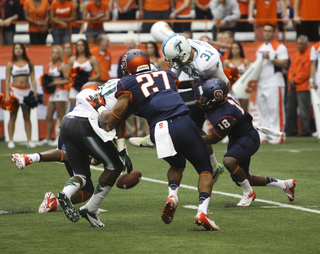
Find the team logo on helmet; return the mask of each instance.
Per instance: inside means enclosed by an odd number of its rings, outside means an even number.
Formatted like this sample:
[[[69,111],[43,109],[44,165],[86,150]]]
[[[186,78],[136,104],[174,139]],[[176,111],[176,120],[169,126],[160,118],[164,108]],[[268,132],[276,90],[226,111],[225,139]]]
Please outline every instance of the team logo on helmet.
[[[173,44],[174,49],[180,53],[182,52],[182,48],[181,47],[182,41],[180,40],[176,40]]]
[[[127,68],[127,55],[126,54],[122,57],[122,61],[121,64],[123,68],[123,69]]]
[[[224,95],[223,96],[223,92],[220,88],[219,90],[214,91],[214,96],[217,101],[219,101],[223,99]]]

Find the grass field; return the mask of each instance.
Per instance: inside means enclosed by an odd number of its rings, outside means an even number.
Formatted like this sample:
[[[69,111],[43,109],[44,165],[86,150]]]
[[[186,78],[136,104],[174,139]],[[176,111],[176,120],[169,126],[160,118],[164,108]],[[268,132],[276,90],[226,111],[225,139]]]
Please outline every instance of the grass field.
[[[167,164],[162,160],[158,160],[154,149],[135,148],[129,145],[128,150],[135,169],[142,172],[143,178],[137,186],[129,190],[124,190],[114,187],[100,207],[108,211],[100,213],[100,219],[107,226],[103,228],[93,228],[84,218],[77,223],[70,222],[64,215],[61,209],[47,214],[38,214],[38,208],[45,193],[50,190],[56,194],[63,188],[68,176],[62,163],[35,163],[22,170],[17,169],[11,159],[11,153],[27,153],[44,151],[51,147],[39,147],[35,149],[26,149],[24,145],[16,144],[16,148],[12,150],[7,149],[7,143],[0,142],[1,155],[0,164],[0,211],[0,253],[158,253],[320,253],[320,227],[319,168],[320,144],[316,138],[287,138],[286,144],[274,146],[264,144],[252,159],[251,166],[251,173],[283,179],[295,178],[297,182],[295,202],[290,202],[281,189],[265,187],[255,187],[257,198],[250,207],[244,208],[235,207],[243,191],[232,182],[226,171],[214,186],[209,207],[210,216],[220,227],[221,231],[209,232],[193,223],[196,212],[193,208],[198,205],[198,193],[196,189],[198,177],[194,169],[188,163],[179,192],[179,205],[173,221],[170,225],[164,224],[160,217],[168,192],[166,180]],[[214,146],[217,159],[221,162],[226,149],[226,144],[219,144]],[[101,167],[94,167],[92,171],[92,177],[95,185],[99,176]]]

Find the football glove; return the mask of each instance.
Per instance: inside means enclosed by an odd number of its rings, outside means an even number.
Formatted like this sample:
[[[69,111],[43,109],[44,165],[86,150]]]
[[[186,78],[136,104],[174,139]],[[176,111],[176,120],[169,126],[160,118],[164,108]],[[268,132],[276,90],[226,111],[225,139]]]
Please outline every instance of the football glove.
[[[124,168],[123,170],[124,172],[126,168],[127,169],[127,173],[130,174],[133,169],[133,166],[131,160],[128,155],[126,149],[123,149],[123,150],[119,152],[119,155],[124,164]]]
[[[101,106],[105,106],[105,99],[98,94],[93,95],[95,96],[89,95],[89,98],[86,98],[86,99],[97,112],[98,110]]]

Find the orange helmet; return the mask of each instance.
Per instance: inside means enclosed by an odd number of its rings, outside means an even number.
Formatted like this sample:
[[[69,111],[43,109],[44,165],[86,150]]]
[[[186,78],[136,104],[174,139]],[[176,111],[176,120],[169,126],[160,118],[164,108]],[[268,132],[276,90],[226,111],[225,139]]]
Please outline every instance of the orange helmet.
[[[86,83],[82,86],[81,91],[83,91],[85,89],[89,89],[96,90],[96,89],[99,85],[99,84],[95,82],[91,82],[91,81]]]
[[[147,53],[139,49],[133,49],[126,52],[122,58],[121,67],[124,76],[132,75],[140,72],[149,71],[151,70],[150,65],[150,61],[149,57]]]

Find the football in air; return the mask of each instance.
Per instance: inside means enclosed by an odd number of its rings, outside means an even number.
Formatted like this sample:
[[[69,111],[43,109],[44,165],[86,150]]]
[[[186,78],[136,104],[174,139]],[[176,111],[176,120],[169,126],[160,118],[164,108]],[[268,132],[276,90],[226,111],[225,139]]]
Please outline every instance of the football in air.
[[[133,170],[130,174],[126,173],[126,172],[121,174],[118,179],[116,183],[116,186],[119,188],[124,189],[128,189],[132,188],[138,184],[142,176],[141,172]]]

